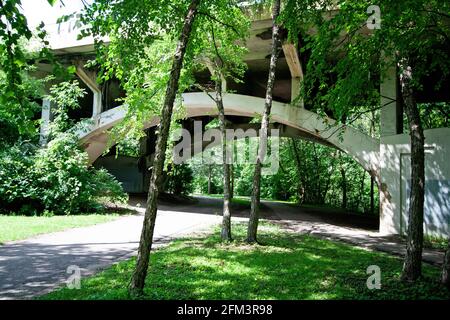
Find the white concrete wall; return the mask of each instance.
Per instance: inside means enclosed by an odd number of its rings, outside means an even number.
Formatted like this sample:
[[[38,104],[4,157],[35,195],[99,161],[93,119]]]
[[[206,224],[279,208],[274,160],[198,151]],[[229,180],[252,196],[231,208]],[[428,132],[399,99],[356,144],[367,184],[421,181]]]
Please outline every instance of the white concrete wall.
[[[410,137],[406,134],[381,137],[380,153],[381,157],[381,177],[385,191],[387,204],[381,204],[382,210],[380,220],[380,234],[403,234],[407,231],[408,218],[407,214],[409,193],[410,167]],[[425,138],[426,155],[425,159],[426,167],[425,205],[424,212],[424,232],[429,235],[448,236],[450,228],[450,128],[440,128],[438,129],[425,130]]]

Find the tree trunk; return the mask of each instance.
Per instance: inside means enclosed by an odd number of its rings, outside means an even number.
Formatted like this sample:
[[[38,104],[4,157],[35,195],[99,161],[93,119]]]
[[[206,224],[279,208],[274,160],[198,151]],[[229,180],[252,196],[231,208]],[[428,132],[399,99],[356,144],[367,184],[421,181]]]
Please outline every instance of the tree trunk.
[[[318,204],[322,204],[320,200],[321,198],[321,183],[320,174],[321,170],[320,165],[320,160],[317,153],[316,145],[314,142],[310,142],[312,143],[313,151],[313,155],[315,167],[314,173],[315,171],[315,177],[316,187],[314,191],[314,203]]]
[[[370,185],[370,214],[373,215],[374,215],[375,211],[375,207],[374,190],[375,181],[374,177],[371,176]]]
[[[230,187],[230,200],[231,202],[234,197],[234,180],[235,182],[234,173],[234,167],[232,163],[230,165],[230,174],[231,178]],[[234,150],[233,149],[232,154],[234,154]]]
[[[450,237],[449,237],[447,250],[446,251],[443,263],[441,279],[442,284],[446,286],[446,287],[450,289]]]
[[[294,154],[294,160],[295,160],[298,177],[299,177],[298,182],[297,190],[298,190],[299,203],[303,203],[303,202],[305,195],[305,188],[306,184],[305,175],[302,175],[302,170],[300,156],[300,152],[297,147],[296,142],[294,138],[290,138],[291,146],[291,148]]]
[[[250,215],[247,233],[247,242],[254,243],[257,241],[257,231],[259,216],[260,193],[261,173],[262,163],[266,152],[268,141],[268,132],[269,120],[272,104],[272,94],[274,85],[277,62],[281,45],[280,40],[280,28],[276,21],[280,12],[280,0],[275,0],[273,4],[272,20],[273,24],[272,29],[272,47],[267,86],[264,112],[261,125],[258,154],[254,172]]]
[[[423,219],[425,178],[424,169],[424,136],[419,113],[412,86],[412,71],[410,66],[403,60],[401,79],[402,95],[404,102],[405,111],[408,119],[411,139],[411,186],[409,198],[410,199],[408,232],[407,237],[407,250],[403,266],[402,277],[403,280],[413,281],[421,277],[422,248],[423,244]]]
[[[142,295],[148,268],[150,254],[157,211],[157,199],[161,186],[161,180],[164,163],[174,102],[178,89],[178,85],[184,57],[194,21],[196,16],[197,10],[200,0],[192,0],[184,20],[183,28],[180,36],[174,56],[169,80],[167,85],[165,97],[161,115],[158,138],[157,139],[155,155],[148,194],[147,204],[137,257],[136,266],[130,283],[129,290],[130,294],[135,295]]]
[[[231,220],[230,203],[231,199],[230,190],[230,180],[229,147],[226,138],[226,121],[224,108],[222,94],[222,77],[219,73],[216,77],[215,86],[216,96],[215,100],[219,113],[218,112],[219,124],[220,128],[222,137],[223,175],[223,194],[224,198],[223,207],[223,218],[221,232],[221,237],[223,241],[232,241],[231,232]]]
[[[208,194],[212,194],[212,164],[209,164],[208,167],[208,188],[207,192]]]
[[[342,191],[342,206],[341,204],[342,209],[347,209],[347,188],[346,173],[344,168],[341,168],[341,173],[342,179],[341,183]]]
[[[374,195],[375,179],[371,173],[370,178],[370,214],[373,215],[375,214],[375,200]],[[371,118],[370,135],[373,139],[374,138],[375,128],[375,111],[372,111],[371,114]]]
[[[364,202],[364,197],[365,177],[366,171],[363,171],[362,174],[360,186],[360,190],[358,199],[356,205],[356,209],[358,210],[361,203],[362,201],[363,203],[362,208],[363,206],[363,212],[365,211]]]

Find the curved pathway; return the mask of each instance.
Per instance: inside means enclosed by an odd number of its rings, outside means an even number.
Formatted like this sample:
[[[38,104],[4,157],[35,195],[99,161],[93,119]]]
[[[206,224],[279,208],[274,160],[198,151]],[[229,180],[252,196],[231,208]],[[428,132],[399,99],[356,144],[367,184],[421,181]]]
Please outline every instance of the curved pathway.
[[[135,209],[139,214],[122,217],[114,221],[89,227],[79,228],[35,237],[30,239],[8,243],[0,247],[0,299],[28,299],[51,291],[64,284],[70,276],[67,272],[69,266],[79,266],[82,277],[90,275],[115,263],[127,259],[136,254],[142,225],[145,199],[135,198],[130,201],[130,207]],[[273,221],[285,229],[297,233],[304,233],[328,239],[342,241],[367,249],[383,251],[398,255],[403,255],[405,246],[400,239],[393,237],[383,237],[377,234],[377,219],[372,219],[358,215],[341,214],[325,209],[303,208],[284,203],[262,201],[261,217]],[[199,203],[187,205],[180,204],[174,205],[160,204],[157,219],[154,238],[154,247],[159,247],[168,243],[172,240],[184,236],[209,230],[211,226],[221,223],[222,200],[204,197],[197,197]],[[435,250],[424,250],[424,261],[437,265],[443,261],[443,252]],[[247,221],[249,210],[241,206],[233,209],[233,220]]]
[[[49,234],[39,236],[25,240],[6,243],[0,247],[0,299],[27,299],[49,292],[64,284],[73,273],[67,273],[69,266],[79,266],[82,277],[90,275],[115,263],[129,258],[136,254],[143,221],[144,210],[136,202],[134,207],[140,214],[122,217],[111,222]],[[203,214],[200,209],[190,213],[184,206],[175,206],[174,209],[161,205],[158,213],[154,236],[154,248],[166,244],[172,240],[193,233],[200,232],[221,221],[218,215]],[[145,201],[140,202],[145,206]]]

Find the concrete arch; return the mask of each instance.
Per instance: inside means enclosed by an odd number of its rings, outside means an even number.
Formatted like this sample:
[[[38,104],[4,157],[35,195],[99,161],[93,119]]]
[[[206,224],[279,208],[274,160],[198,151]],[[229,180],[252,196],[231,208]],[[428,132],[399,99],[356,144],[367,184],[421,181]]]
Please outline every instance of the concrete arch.
[[[305,109],[274,101],[271,114],[271,120],[299,130],[329,144],[333,145],[350,155],[368,171],[377,176],[379,169],[379,141],[351,127],[341,128],[332,127],[334,120],[327,118],[323,118],[316,114]],[[108,130],[123,120],[126,114],[126,108],[122,106],[98,114],[90,125],[78,133],[81,142],[89,155],[90,163],[94,162],[106,149],[109,136]],[[226,115],[252,117],[262,114],[264,107],[264,98],[228,93],[223,96]],[[217,106],[206,93],[184,93],[182,97],[186,117],[211,116],[217,115]],[[145,124],[145,128],[151,127],[157,124],[159,120],[156,116]]]

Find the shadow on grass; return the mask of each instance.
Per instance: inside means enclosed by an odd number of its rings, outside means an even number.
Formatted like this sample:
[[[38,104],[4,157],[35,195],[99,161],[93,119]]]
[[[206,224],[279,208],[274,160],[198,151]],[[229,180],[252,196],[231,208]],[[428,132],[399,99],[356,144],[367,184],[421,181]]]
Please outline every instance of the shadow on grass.
[[[437,281],[439,270],[429,266],[424,266],[425,278],[415,284],[407,284],[399,281],[402,261],[385,254],[372,252],[304,235],[295,235],[283,232],[271,225],[264,223],[260,229],[260,240],[265,246],[244,244],[245,225],[239,224],[234,225],[233,231],[236,240],[228,244],[221,244],[218,229],[213,235],[201,238],[190,238],[177,241],[165,248],[155,251],[152,255],[145,291],[146,299],[450,299],[449,291],[440,285]],[[43,297],[45,299],[127,299],[128,295],[126,289],[135,263],[133,259],[118,264],[94,277],[84,280],[80,290],[63,289]],[[366,285],[367,277],[366,270],[369,265],[379,265],[381,273],[381,290],[369,290]]]

